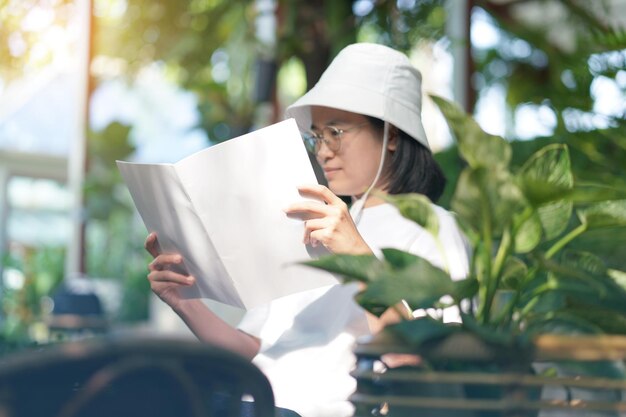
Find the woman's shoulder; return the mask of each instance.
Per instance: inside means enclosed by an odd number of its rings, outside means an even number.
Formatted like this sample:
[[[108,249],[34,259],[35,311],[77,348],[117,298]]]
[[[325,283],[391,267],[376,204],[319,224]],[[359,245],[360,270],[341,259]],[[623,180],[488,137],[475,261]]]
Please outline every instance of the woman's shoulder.
[[[448,228],[452,230],[457,230],[460,234],[460,230],[457,221],[455,213],[433,203],[432,202],[432,206],[437,216],[441,227]]]
[[[456,215],[454,212],[450,211],[445,208],[434,203],[430,203],[432,208],[437,217],[439,225],[440,233],[445,232],[455,232],[461,234],[461,232],[456,219]],[[378,206],[372,207],[372,214],[380,219],[384,218],[387,220],[398,220],[404,223],[409,222],[414,223],[419,229],[420,227],[414,222],[404,217],[400,212],[398,208],[393,205],[388,203],[385,203]]]

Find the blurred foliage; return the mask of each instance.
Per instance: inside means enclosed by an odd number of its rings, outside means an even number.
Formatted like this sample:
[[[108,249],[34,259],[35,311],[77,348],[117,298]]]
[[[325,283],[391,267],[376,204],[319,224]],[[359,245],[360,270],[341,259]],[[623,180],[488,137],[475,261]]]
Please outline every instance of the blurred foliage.
[[[39,339],[45,316],[49,313],[42,302],[43,298],[51,295],[63,278],[64,270],[65,248],[59,247],[45,247],[34,249],[27,249],[18,255],[8,256],[3,260],[3,270],[7,273],[15,274],[17,280],[24,280],[13,288],[5,284],[0,293],[0,307],[2,313],[0,317],[0,355],[32,345]]]
[[[506,111],[510,116],[520,107],[528,104],[545,106],[554,113],[556,124],[553,135],[522,141],[512,140],[513,157],[511,162],[512,170],[518,169],[534,153],[548,144],[565,144],[569,146],[573,176],[578,183],[594,182],[615,188],[626,188],[626,108],[624,99],[614,115],[600,114],[593,104],[598,98],[594,92],[593,83],[603,77],[617,81],[618,74],[626,72],[626,28],[617,26],[610,7],[611,1],[586,2],[571,0],[535,0],[507,3],[485,0],[477,0],[473,3],[490,15],[501,39],[492,47],[484,49],[473,48],[474,67],[473,84],[477,91],[496,85],[502,85],[506,92]],[[618,244],[626,241],[626,229],[618,227],[609,230],[591,231],[572,244],[583,251],[602,247],[606,262],[620,269],[626,269],[626,245]],[[454,148],[436,156],[443,166],[451,182],[441,203],[448,207],[459,174],[464,165],[458,158]],[[515,140],[514,135],[509,132],[508,137]],[[626,97],[623,83],[620,88]]]
[[[626,69],[626,29],[608,24],[612,19],[609,1],[586,2],[570,0],[555,1],[537,0],[527,2],[523,5],[516,2],[505,3],[483,0],[476,0],[475,4],[485,10],[492,18],[502,37],[493,48],[475,50],[474,58],[477,72],[480,76],[480,83],[486,85],[501,83],[506,85],[507,102],[512,108],[523,103],[545,104],[555,112],[557,120],[556,135],[572,130],[573,126],[568,129],[566,121],[566,110],[577,109],[584,112],[593,112],[593,98],[591,94],[591,85],[595,78],[601,76],[614,78],[618,71]],[[534,16],[524,12],[523,7],[536,7]]]
[[[120,281],[122,298],[120,308],[115,317],[110,317],[114,321],[132,322],[148,319],[149,284],[146,278],[149,256],[143,249],[144,230],[135,216],[134,206],[115,164],[115,160],[128,160],[134,149],[129,140],[130,127],[114,121],[101,131],[89,133],[88,168],[86,175],[84,189],[87,215],[90,220],[87,226],[87,235],[86,271],[89,276],[114,279]]]
[[[53,45],[42,41],[42,36],[52,35],[56,27],[67,27],[75,14],[74,0],[57,0],[50,2],[45,2],[38,0],[0,0],[0,50],[0,81],[7,82],[19,78],[53,62],[55,51]],[[31,13],[36,6],[47,6],[40,11],[39,16],[34,16],[38,13]],[[54,9],[53,13],[47,12]]]
[[[219,141],[246,131],[252,123],[254,108],[253,104],[252,79],[257,46],[254,33],[254,8],[252,2],[240,0],[192,1],[183,2],[174,0],[128,0],[124,14],[117,14],[111,9],[112,3],[105,0],[95,0],[96,18],[94,24],[94,56],[106,57],[124,61],[124,75],[131,78],[147,65],[158,60],[165,63],[172,78],[182,88],[196,93],[202,118],[202,126],[212,139]],[[215,76],[214,67],[220,67],[228,73],[225,79]],[[222,133],[224,124],[230,128],[226,134]]]

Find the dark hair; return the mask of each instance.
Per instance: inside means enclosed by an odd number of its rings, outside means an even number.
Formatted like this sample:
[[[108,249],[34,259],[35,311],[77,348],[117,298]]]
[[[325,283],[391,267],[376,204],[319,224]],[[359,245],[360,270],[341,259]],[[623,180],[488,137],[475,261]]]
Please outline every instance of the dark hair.
[[[392,153],[384,175],[388,182],[387,192],[391,194],[412,193],[419,193],[427,196],[432,202],[436,202],[443,193],[446,183],[446,177],[429,149],[398,128],[397,149]],[[368,116],[369,120],[376,129],[383,131],[384,125],[383,120]]]

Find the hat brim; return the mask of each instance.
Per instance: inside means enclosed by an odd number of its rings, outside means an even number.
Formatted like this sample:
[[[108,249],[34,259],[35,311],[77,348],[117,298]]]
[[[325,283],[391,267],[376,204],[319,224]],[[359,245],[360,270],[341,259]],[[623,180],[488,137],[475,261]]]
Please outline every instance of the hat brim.
[[[411,120],[401,121],[396,121],[392,124],[409,135],[428,148],[429,147],[423,127],[420,114],[415,113],[412,109],[404,106],[400,103],[388,100],[384,95],[377,91],[370,90],[343,83],[331,83],[325,82],[322,87],[318,84],[285,110],[285,118],[294,118],[300,131],[307,131],[311,128],[312,120],[310,106],[317,106],[327,107],[373,117],[383,120],[393,120],[392,114],[410,114]],[[386,110],[390,114],[385,114]],[[394,108],[399,106],[403,108]]]

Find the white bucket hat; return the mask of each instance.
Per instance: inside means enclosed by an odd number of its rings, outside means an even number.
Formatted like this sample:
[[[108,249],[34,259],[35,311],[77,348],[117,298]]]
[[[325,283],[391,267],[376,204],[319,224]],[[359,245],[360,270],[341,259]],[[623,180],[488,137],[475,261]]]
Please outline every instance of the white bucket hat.
[[[357,43],[345,47],[334,59],[314,87],[293,104],[287,108],[285,114],[287,118],[293,117],[302,131],[310,130],[311,118],[310,106],[324,106],[374,117],[390,123],[406,133],[429,149],[428,141],[421,120],[421,74],[410,62],[405,54],[382,45],[367,43]]]

